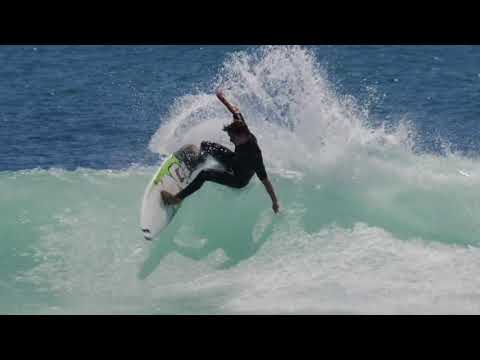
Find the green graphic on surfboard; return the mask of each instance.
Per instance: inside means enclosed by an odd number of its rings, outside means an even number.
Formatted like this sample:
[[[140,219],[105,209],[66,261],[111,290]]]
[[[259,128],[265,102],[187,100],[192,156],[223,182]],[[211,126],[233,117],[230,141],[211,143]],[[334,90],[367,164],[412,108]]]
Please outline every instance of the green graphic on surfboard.
[[[151,240],[161,232],[170,222],[180,207],[180,205],[173,206],[165,205],[161,197],[161,191],[165,190],[171,193],[175,194],[184,189],[189,183],[193,171],[191,164],[187,159],[198,157],[198,151],[196,147],[192,145],[188,145],[166,158],[161,165],[149,183],[145,191],[143,199],[140,217],[141,228],[146,240]],[[190,166],[186,166],[188,162]]]

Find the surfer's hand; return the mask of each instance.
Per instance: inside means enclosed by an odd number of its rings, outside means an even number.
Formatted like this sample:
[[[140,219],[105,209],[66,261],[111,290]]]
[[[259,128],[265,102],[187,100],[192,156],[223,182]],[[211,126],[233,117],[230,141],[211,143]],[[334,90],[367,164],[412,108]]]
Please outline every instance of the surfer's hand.
[[[220,99],[224,99],[224,95],[222,91],[221,90],[217,90],[216,92],[216,96]]]
[[[279,210],[279,207],[278,202],[277,204],[276,202],[272,204],[272,208],[275,214],[277,214]]]

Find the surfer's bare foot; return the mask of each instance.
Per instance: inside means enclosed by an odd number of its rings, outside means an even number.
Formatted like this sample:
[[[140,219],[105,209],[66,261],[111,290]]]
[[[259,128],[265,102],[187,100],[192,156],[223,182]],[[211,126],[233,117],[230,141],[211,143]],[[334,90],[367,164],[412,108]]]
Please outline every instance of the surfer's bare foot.
[[[166,191],[161,191],[162,200],[163,200],[166,205],[176,205],[180,203],[181,201],[179,198],[173,195]]]

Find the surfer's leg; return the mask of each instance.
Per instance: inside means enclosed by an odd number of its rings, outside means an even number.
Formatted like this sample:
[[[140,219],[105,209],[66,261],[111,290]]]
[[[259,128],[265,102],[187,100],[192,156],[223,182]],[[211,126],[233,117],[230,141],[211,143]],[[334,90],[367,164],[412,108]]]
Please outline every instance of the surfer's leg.
[[[192,171],[199,165],[200,161],[199,157],[200,151],[198,147],[194,145],[190,144],[182,147],[177,151],[174,154],[179,160],[185,163],[188,168]]]
[[[222,171],[214,169],[210,169],[206,170],[202,170],[194,180],[184,189],[175,196],[181,200],[184,199],[201,188],[205,181],[209,181],[213,182],[234,188],[241,188],[246,185],[244,181],[242,181],[238,178],[232,174]]]
[[[231,165],[234,154],[234,152],[227,148],[219,144],[206,141],[202,141],[200,149],[200,158],[204,161],[207,155],[210,155],[226,168],[229,169],[231,168]]]

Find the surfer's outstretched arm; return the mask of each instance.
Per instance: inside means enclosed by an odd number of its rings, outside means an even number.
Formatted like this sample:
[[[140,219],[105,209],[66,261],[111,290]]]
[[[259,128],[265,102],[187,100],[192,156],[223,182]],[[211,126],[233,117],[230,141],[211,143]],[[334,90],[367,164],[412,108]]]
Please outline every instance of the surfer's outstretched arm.
[[[222,91],[218,90],[216,93],[217,97],[227,108],[232,114],[235,121],[236,120],[241,121],[245,123],[243,116],[240,112],[239,108],[231,104],[226,99]]]
[[[275,213],[278,213],[279,209],[279,206],[277,198],[274,190],[272,185],[268,177],[262,180],[261,180],[264,185],[266,190],[271,198],[272,202],[272,208]]]

